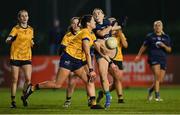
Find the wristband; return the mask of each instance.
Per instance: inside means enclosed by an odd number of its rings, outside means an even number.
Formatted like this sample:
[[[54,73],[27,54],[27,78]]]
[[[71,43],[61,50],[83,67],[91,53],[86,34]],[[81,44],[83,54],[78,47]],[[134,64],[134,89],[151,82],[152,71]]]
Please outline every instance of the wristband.
[[[113,62],[112,59],[109,63],[110,66]]]

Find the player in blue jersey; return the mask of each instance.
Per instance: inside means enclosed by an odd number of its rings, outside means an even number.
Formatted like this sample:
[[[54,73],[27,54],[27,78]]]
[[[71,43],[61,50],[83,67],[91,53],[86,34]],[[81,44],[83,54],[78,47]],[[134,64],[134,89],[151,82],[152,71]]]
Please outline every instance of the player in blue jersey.
[[[164,78],[167,66],[167,53],[169,53],[172,51],[171,44],[171,40],[169,36],[163,32],[163,25],[162,21],[158,20],[159,21],[155,21],[153,27],[154,28],[154,32],[148,34],[142,46],[139,51],[138,55],[136,56],[135,61],[141,60],[140,59],[141,55],[147,50],[148,54],[148,62],[151,68],[155,78],[154,77],[154,81],[151,87],[148,91],[148,99],[149,101],[153,99],[153,95],[152,94],[154,90],[155,92],[155,100],[158,101],[162,101],[162,99],[160,97],[160,82],[162,82],[163,78]]]
[[[106,47],[105,42],[105,40],[112,36],[111,33],[111,31],[115,30],[120,29],[120,26],[112,25],[111,24],[109,20],[105,18],[105,16],[102,10],[98,8],[97,8],[93,10],[93,16],[96,22],[96,29],[95,27],[94,32],[97,38],[97,43],[98,43],[100,47],[96,47],[95,45],[95,53],[96,59],[98,66],[101,82],[102,87],[106,97],[105,106],[105,108],[108,108],[110,106],[111,100],[111,96],[109,90],[109,83],[107,75],[108,75],[108,69],[109,67],[113,68],[117,68],[117,66],[113,63],[114,62],[110,59],[116,56],[117,51],[116,49],[112,50],[110,50]]]

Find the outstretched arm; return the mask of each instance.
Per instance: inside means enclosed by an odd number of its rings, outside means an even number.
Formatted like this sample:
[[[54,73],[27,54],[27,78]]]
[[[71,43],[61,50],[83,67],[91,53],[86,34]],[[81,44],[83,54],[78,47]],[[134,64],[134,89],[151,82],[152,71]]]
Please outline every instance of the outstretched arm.
[[[145,51],[147,48],[148,47],[143,44],[140,49],[136,57],[135,58],[135,62],[139,61],[141,56]]]

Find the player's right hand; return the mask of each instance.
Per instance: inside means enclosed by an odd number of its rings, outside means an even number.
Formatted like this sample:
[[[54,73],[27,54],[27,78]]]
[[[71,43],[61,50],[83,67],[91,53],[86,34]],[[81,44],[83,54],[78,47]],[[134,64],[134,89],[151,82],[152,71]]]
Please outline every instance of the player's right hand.
[[[140,56],[136,56],[134,60],[136,63],[140,61]]]
[[[11,43],[12,41],[12,37],[9,37],[6,39],[6,43]]]

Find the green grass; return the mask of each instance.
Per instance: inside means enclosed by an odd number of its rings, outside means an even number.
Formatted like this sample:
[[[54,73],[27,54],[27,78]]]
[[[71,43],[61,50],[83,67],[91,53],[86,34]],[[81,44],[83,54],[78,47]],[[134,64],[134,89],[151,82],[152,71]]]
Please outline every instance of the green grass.
[[[76,89],[75,93],[73,94],[72,101],[72,106],[69,108],[63,108],[62,106],[64,102],[65,96],[65,90],[41,90],[34,93],[32,95],[29,99],[29,106],[27,107],[23,107],[21,102],[20,99],[21,92],[22,91],[18,90],[16,98],[17,107],[18,108],[14,109],[9,108],[10,104],[10,96],[9,89],[0,89],[0,114],[13,114],[11,113],[18,114],[66,114],[121,114],[119,113],[126,114],[140,114],[138,113],[148,114],[152,113],[159,114],[172,114],[170,113],[180,114],[180,87],[166,87],[161,89],[161,97],[165,100],[162,102],[157,102],[153,101],[149,102],[146,99],[147,93],[147,89],[143,88],[132,88],[126,89],[124,90],[125,102],[124,104],[118,104],[117,101],[117,97],[115,92],[111,92],[113,97],[111,107],[107,110],[92,110],[88,108],[87,103],[87,99],[85,90],[81,89]],[[101,104],[103,105],[103,100]]]

